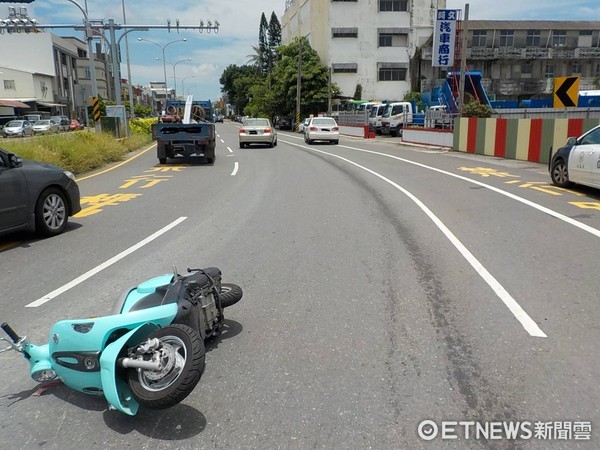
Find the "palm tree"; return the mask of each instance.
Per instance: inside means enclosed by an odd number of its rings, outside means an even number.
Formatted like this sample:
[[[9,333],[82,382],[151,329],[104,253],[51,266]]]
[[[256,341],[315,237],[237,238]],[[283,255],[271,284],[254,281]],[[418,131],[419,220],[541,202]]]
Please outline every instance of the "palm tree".
[[[264,59],[264,52],[259,45],[252,45],[253,52],[255,53],[247,55],[247,63],[251,65],[256,68],[257,75],[261,75],[261,66]]]

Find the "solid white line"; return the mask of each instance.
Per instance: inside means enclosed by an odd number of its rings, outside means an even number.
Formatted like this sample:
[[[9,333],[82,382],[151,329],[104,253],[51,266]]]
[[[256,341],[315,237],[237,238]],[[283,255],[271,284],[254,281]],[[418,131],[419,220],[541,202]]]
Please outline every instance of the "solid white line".
[[[181,217],[170,224],[161,229],[134,245],[87,272],[81,275],[75,279],[33,302],[25,306],[27,307],[37,307],[42,305],[86,280],[96,274],[127,256],[145,245],[149,243],[187,219],[187,217]]]
[[[231,174],[231,176],[235,176],[237,174],[239,166],[238,162],[236,161],[234,164],[234,168]]]
[[[597,229],[564,215],[531,201],[501,189],[476,180],[470,179],[466,177],[420,163],[395,156],[383,153],[362,149],[341,145],[337,146],[361,152],[374,154],[391,158],[410,164],[414,165],[465,181],[485,188],[515,200],[565,222],[597,237],[600,237],[600,230]]]
[[[233,150],[229,147],[227,147],[227,150],[231,153],[233,153]]]
[[[460,241],[432,211],[414,195],[394,182],[380,174],[343,157],[316,149],[310,147],[310,150],[337,158],[347,162],[370,173],[391,185],[403,193],[413,201],[436,225],[482,278],[492,289],[512,313],[530,335],[536,337],[548,337],[524,310],[519,304]]]

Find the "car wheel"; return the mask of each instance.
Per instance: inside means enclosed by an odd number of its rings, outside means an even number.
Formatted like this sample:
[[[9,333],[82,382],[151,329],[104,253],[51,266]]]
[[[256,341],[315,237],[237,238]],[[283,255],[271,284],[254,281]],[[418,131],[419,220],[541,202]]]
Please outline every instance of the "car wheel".
[[[338,145],[339,144],[339,140],[334,140],[331,142],[335,145]]]
[[[562,159],[558,159],[553,163],[551,171],[551,178],[554,185],[561,187],[568,187],[572,185],[572,182],[569,181],[568,172],[568,168],[566,162]]]
[[[246,146],[242,143],[239,143],[239,148],[242,149]]]
[[[278,143],[278,142],[279,141],[275,140],[273,145],[276,147]]]
[[[62,233],[67,226],[68,218],[68,209],[64,194],[58,188],[48,188],[39,196],[35,209],[35,224],[37,232],[45,236],[53,236]]]
[[[269,148],[273,148],[274,146],[274,142],[269,142],[268,145]]]
[[[159,163],[162,164],[166,164],[167,160],[167,158],[157,158],[159,159]]]

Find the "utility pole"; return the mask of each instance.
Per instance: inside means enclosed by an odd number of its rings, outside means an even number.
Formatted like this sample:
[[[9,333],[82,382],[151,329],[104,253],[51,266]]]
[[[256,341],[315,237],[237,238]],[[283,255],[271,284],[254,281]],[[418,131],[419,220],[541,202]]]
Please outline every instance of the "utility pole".
[[[462,28],[461,59],[460,69],[459,90],[459,105],[458,103],[459,114],[462,114],[464,103],[465,87],[466,69],[468,38],[468,30],[469,8],[469,3],[465,4],[464,16],[462,24]]]
[[[296,107],[296,117],[294,130],[298,131],[299,124],[301,119],[301,87],[302,65],[302,36],[300,36],[299,39],[298,62],[297,77]]]

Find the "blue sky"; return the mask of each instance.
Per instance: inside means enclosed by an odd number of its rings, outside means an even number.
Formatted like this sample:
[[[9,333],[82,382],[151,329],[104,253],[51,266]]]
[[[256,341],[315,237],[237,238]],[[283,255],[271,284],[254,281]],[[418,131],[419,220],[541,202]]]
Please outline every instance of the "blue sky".
[[[253,51],[251,46],[257,44],[260,16],[264,12],[268,19],[274,10],[280,20],[284,10],[285,0],[177,0],[176,2],[149,0],[86,0],[90,19],[113,19],[118,23],[122,23],[122,1],[125,5],[128,24],[140,25],[165,25],[168,18],[173,25],[178,18],[181,24],[196,25],[202,19],[218,20],[221,26],[218,34],[194,31],[168,32],[164,30],[152,30],[148,32],[133,32],[128,34],[132,81],[136,84],[146,85],[150,81],[160,81],[164,79],[162,62],[154,59],[163,55],[159,46],[145,42],[138,42],[137,37],[152,40],[162,45],[176,39],[187,38],[188,42],[169,45],[166,49],[166,59],[172,63],[191,58],[191,62],[183,62],[176,65],[177,89],[181,94],[181,79],[185,77],[184,84],[185,91],[190,91],[196,99],[207,99],[216,100],[221,96],[219,79],[224,69],[230,64],[242,65],[248,63],[248,57]],[[470,3],[470,19],[543,20],[600,20],[600,0],[542,0],[535,2],[524,0],[473,0],[469,1],[447,0],[447,8],[463,9],[465,4]],[[28,8],[30,16],[45,24],[80,24],[84,18],[78,8],[67,0],[37,0],[30,4],[22,4]],[[173,67],[167,63],[167,74],[169,85],[173,85]],[[54,30],[55,34],[83,36],[73,31]],[[6,17],[8,4],[1,4],[0,17]],[[122,72],[124,79],[127,73],[125,62],[122,63]],[[124,38],[122,44],[122,55],[125,60]],[[85,0],[77,1],[85,8]]]
[[[151,40],[163,45],[177,39],[187,38],[187,43],[180,42],[169,45],[165,50],[166,60],[172,63],[191,58],[190,62],[181,62],[176,65],[177,91],[181,95],[181,79],[185,78],[184,89],[194,95],[195,99],[219,100],[221,93],[219,79],[225,68],[230,64],[242,65],[248,63],[248,57],[253,51],[251,46],[257,44],[260,18],[263,11],[268,20],[274,10],[280,19],[284,9],[285,0],[189,0],[165,1],[147,0],[141,1],[125,0],[127,24],[136,25],[166,25],[168,18],[173,26],[177,18],[182,25],[198,25],[201,20],[216,20],[221,24],[218,34],[188,30],[184,31],[151,30],[147,32],[132,32],[128,34],[131,69],[131,78],[134,84],[147,85],[149,81],[164,81],[163,62],[154,58],[162,58],[162,50],[158,45],[137,41],[138,37]],[[83,14],[75,5],[65,0],[36,0],[32,3],[21,5],[28,8],[29,15],[44,24],[82,24]],[[123,23],[122,0],[87,0],[89,20],[113,18],[116,23]],[[56,34],[83,37],[79,31],[54,29],[50,31]],[[125,39],[122,39],[122,77],[127,78],[127,67],[125,63]],[[168,84],[173,87],[173,66],[166,63]],[[3,3],[0,7],[0,17],[8,16],[8,5]],[[85,0],[77,0],[80,5],[85,8]]]

